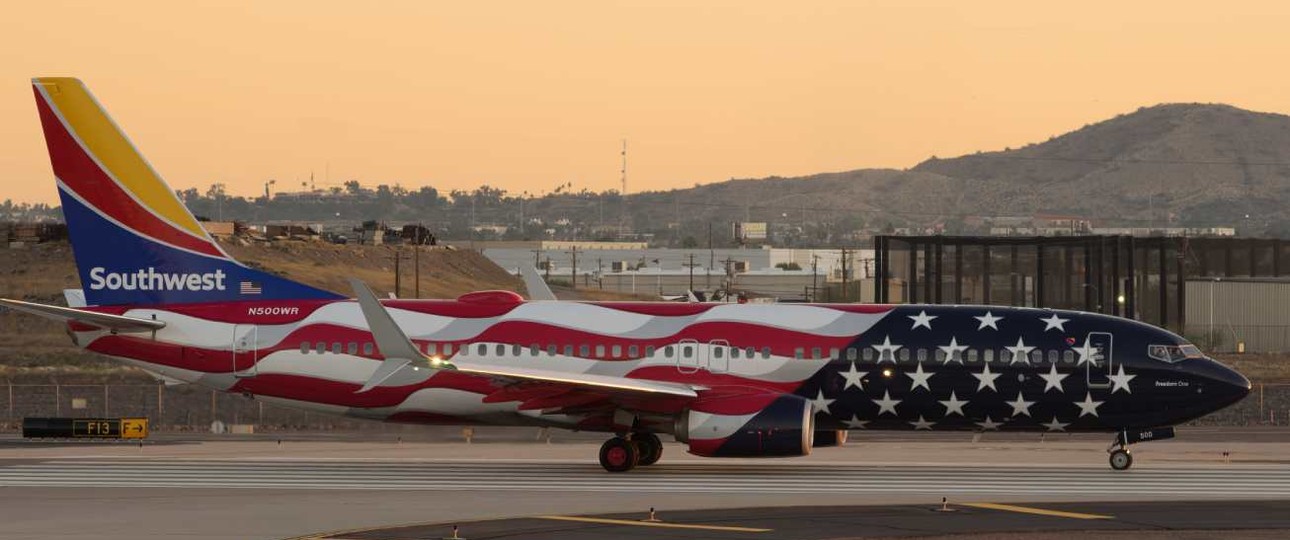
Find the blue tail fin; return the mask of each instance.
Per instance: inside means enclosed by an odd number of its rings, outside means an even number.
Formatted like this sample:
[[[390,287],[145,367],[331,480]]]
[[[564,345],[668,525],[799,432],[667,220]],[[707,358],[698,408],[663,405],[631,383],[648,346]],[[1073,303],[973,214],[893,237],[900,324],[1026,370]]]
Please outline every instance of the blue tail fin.
[[[335,299],[337,295],[238,264],[220,247],[144,159],[79,80],[70,78],[40,78],[32,80],[35,96],[87,304],[94,305],[192,303],[280,299]]]

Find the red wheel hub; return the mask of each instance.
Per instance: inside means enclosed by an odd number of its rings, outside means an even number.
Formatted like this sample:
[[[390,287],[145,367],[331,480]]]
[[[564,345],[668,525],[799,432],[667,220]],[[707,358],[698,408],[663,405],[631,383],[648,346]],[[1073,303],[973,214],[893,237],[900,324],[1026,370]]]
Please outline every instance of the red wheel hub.
[[[615,447],[610,449],[609,449],[606,455],[608,461],[615,466],[620,466],[625,464],[627,460],[627,453],[626,449],[619,447]]]

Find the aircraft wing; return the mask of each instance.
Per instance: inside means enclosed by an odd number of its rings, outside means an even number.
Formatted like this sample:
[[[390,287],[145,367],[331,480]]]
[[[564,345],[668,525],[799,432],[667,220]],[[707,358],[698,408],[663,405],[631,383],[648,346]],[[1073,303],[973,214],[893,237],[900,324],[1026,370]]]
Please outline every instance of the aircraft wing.
[[[521,264],[519,269],[527,291],[530,300],[539,301],[554,301],[558,299],[553,292],[538,273],[536,269],[525,264]]]
[[[603,395],[629,394],[635,397],[660,396],[695,399],[699,389],[681,384],[580,373],[572,373],[480,363],[454,363],[427,356],[420,352],[393,319],[371,290],[361,281],[352,278],[351,284],[378,349],[386,359],[358,392],[365,392],[379,385],[398,371],[410,366],[435,370],[449,370],[491,378],[507,384],[524,383],[543,383],[556,386],[553,390],[586,391]]]
[[[162,321],[102,313],[73,308],[47,305],[11,299],[0,299],[0,306],[61,322],[74,321],[118,332],[151,332],[165,327],[166,323]]]

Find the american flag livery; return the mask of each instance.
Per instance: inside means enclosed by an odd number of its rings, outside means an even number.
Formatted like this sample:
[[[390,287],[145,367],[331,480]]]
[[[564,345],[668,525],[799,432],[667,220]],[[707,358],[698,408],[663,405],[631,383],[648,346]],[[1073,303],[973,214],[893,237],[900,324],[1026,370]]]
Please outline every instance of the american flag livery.
[[[1138,431],[1173,425],[1231,404],[1249,393],[1249,380],[1206,357],[1176,334],[1133,321],[1089,313],[983,306],[806,305],[527,301],[512,292],[486,290],[446,301],[381,300],[356,281],[353,300],[247,267],[230,258],[203,229],[77,79],[47,78],[32,81],[89,308],[71,308],[0,299],[0,305],[66,322],[78,346],[160,375],[273,403],[387,422],[556,426],[616,434],[601,447],[600,462],[610,472],[657,462],[663,448],[657,434],[670,434],[701,456],[795,456],[845,442],[847,430],[950,430],[1101,431],[1118,433],[1111,466],[1125,469],[1131,461],[1123,447],[1143,436]]]

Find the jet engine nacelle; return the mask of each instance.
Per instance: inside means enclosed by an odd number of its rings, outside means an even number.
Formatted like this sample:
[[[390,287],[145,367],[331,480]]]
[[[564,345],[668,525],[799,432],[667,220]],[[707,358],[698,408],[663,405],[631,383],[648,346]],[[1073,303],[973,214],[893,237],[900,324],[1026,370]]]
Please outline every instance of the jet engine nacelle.
[[[813,446],[817,448],[824,447],[841,447],[846,443],[848,435],[848,430],[817,430],[814,435],[814,442]]]
[[[814,412],[809,400],[790,394],[748,394],[701,398],[677,418],[674,432],[679,440],[689,444],[688,451],[693,454],[708,457],[789,457],[809,454],[814,443]]]

